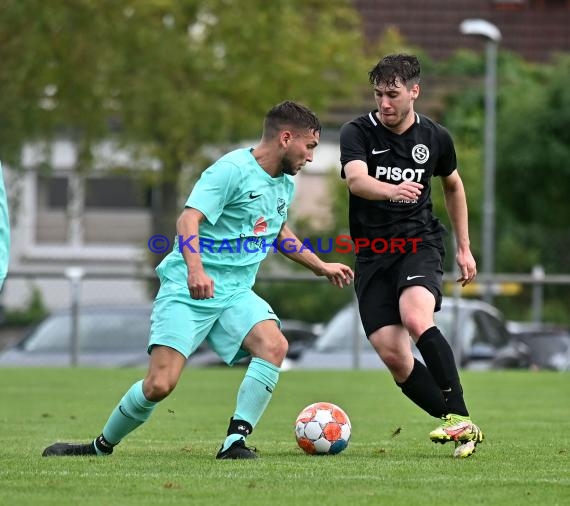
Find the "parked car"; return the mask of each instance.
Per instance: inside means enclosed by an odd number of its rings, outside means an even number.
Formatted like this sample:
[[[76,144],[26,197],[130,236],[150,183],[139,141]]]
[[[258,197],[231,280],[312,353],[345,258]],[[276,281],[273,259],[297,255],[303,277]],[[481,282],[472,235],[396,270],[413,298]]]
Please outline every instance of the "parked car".
[[[141,306],[85,306],[80,309],[78,333],[79,337],[78,358],[78,365],[106,367],[120,367],[146,364],[148,360],[146,350],[149,334],[151,305]],[[0,366],[65,366],[71,364],[71,344],[72,322],[71,312],[67,309],[55,311],[30,330],[19,343],[0,352]]]
[[[459,365],[463,367],[475,369],[487,369],[493,367],[493,360],[498,350],[508,345],[511,337],[499,310],[493,306],[478,300],[448,298],[444,296],[441,310],[435,314],[435,321],[450,342]],[[336,314],[325,327],[323,332],[315,342],[313,347],[304,351],[299,359],[293,363],[293,368],[350,368],[356,365],[362,369],[377,368],[385,368],[367,339],[354,304],[349,304]],[[410,341],[415,357],[422,360],[417,348]]]
[[[508,327],[511,332],[510,342],[498,351],[493,360],[493,366],[500,368],[516,368],[543,369],[559,371],[570,371],[570,330],[549,324],[514,322],[509,322]]]
[[[79,315],[79,329],[78,364],[84,366],[111,367],[146,366],[149,357],[146,352],[150,329],[150,317],[152,305],[136,306],[82,306]],[[69,309],[55,311],[34,327],[15,345],[0,352],[0,366],[54,366],[61,367],[70,365],[72,356],[71,347],[72,319]],[[317,335],[313,325],[305,322],[283,319],[282,324],[283,332],[290,342],[289,359],[297,358],[303,349],[313,343]],[[188,360],[187,365],[198,367],[224,364],[205,342]]]

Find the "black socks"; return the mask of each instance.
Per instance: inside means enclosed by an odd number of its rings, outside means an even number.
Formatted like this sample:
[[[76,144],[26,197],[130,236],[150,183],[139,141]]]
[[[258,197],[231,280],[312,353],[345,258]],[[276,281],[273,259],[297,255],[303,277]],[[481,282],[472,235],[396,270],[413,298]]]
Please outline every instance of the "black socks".
[[[239,434],[246,437],[252,433],[253,429],[251,424],[243,420],[236,420],[232,417],[230,420],[229,426],[227,432],[227,436],[234,434]]]
[[[422,356],[428,369],[441,391],[444,397],[446,405],[446,414],[451,413],[465,416],[469,416],[464,400],[458,372],[452,350],[449,344],[436,326],[434,326],[425,331],[419,338],[416,345]]]
[[[114,445],[110,443],[104,438],[103,434],[100,434],[94,441],[95,447],[96,445],[97,450],[105,454],[112,454]]]
[[[448,412],[445,399],[440,388],[439,388],[430,372],[421,362],[415,359],[414,363],[414,367],[409,377],[402,383],[395,383],[401,388],[403,393],[418,406],[431,415],[437,418],[443,417]]]

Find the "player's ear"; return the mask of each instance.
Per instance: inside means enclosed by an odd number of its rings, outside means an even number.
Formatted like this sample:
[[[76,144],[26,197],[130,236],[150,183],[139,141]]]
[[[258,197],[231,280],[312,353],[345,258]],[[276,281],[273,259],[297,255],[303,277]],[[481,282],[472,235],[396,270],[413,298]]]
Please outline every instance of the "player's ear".
[[[419,84],[414,84],[411,89],[410,92],[412,100],[416,100],[418,97],[420,92],[420,88]]]
[[[287,146],[293,138],[293,133],[289,130],[284,130],[280,132],[280,143],[283,148],[287,148]]]

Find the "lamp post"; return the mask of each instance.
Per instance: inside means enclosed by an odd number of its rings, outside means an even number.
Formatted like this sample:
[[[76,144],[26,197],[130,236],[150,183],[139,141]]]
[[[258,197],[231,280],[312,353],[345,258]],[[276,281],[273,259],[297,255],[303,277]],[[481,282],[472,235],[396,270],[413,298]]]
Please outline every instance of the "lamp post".
[[[461,34],[480,36],[486,40],[485,118],[485,131],[484,135],[485,151],[484,180],[483,223],[482,234],[482,272],[485,276],[485,287],[483,293],[484,301],[491,303],[493,298],[491,286],[491,276],[494,271],[495,225],[495,161],[496,139],[496,106],[497,84],[497,60],[498,44],[501,39],[501,33],[496,26],[482,19],[466,19],[460,25]]]

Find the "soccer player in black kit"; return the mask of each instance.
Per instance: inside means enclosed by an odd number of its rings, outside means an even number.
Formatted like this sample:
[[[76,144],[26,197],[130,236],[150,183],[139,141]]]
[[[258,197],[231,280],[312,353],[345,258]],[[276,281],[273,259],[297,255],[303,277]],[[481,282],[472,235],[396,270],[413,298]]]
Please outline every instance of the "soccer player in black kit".
[[[405,395],[430,415],[441,419],[441,423],[429,436],[433,442],[455,442],[454,457],[469,457],[483,438],[483,433],[470,419],[451,347],[434,322],[434,313],[441,307],[445,229],[432,213],[430,178],[439,176],[443,187],[446,208],[455,232],[457,247],[456,260],[460,270],[459,282],[464,286],[472,281],[476,274],[476,263],[470,249],[467,205],[463,184],[457,170],[454,144],[448,131],[429,118],[414,111],[414,103],[420,92],[420,64],[416,56],[397,54],[384,57],[369,73],[369,80],[374,90],[377,109],[343,125],[340,137],[342,174],[349,188],[349,219],[351,236],[357,247],[355,285],[363,327],[372,345]],[[413,357],[410,343],[410,335],[423,357],[425,365]],[[400,244],[396,247],[386,248],[386,244]]]

